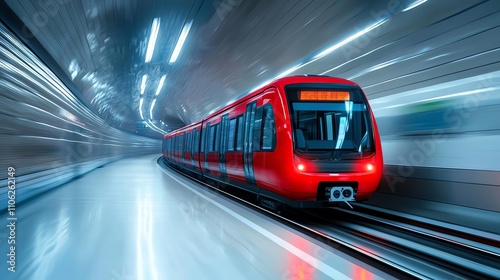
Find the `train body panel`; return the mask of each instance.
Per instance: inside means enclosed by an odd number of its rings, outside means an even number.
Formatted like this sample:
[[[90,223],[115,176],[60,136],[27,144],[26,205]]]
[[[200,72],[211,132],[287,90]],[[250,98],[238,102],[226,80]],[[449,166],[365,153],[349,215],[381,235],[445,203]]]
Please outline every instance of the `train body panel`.
[[[260,196],[280,201],[295,207],[321,207],[344,201],[365,200],[376,190],[382,175],[383,163],[380,139],[374,116],[361,88],[351,81],[336,78],[307,76],[282,78],[259,89],[210,115],[201,121],[166,135],[163,154],[167,162],[186,170],[190,170],[210,179],[239,187],[256,193]]]

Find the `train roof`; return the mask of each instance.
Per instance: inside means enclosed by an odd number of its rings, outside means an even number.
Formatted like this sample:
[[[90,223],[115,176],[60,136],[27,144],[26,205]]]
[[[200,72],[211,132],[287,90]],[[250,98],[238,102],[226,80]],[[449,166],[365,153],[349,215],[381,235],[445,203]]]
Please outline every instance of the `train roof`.
[[[253,90],[249,93],[243,97],[238,99],[223,107],[199,121],[178,129],[173,131],[167,134],[173,134],[183,130],[190,127],[198,125],[202,122],[220,113],[237,104],[253,97],[257,95],[268,88],[273,87],[283,87],[289,84],[312,83],[323,83],[342,84],[347,85],[358,86],[358,84],[346,79],[336,77],[332,77],[323,75],[297,75],[293,76],[290,76],[277,79],[274,80]]]
[[[303,83],[325,83],[344,84],[349,85],[358,86],[357,84],[352,81],[343,78],[333,77],[322,75],[297,75],[295,76],[290,76],[281,78],[274,81],[270,84],[275,84],[273,83],[284,85],[288,84]]]
[[[358,86],[357,84],[349,80],[341,78],[322,75],[297,75],[293,76],[290,76],[277,79],[265,84],[260,87],[253,90],[245,96],[240,98],[221,108],[216,111],[208,116],[207,116],[201,121],[204,121],[224,111],[238,103],[242,102],[255,96],[259,94],[268,88],[273,87],[283,87],[289,84],[314,83],[323,83],[342,84],[347,85]]]

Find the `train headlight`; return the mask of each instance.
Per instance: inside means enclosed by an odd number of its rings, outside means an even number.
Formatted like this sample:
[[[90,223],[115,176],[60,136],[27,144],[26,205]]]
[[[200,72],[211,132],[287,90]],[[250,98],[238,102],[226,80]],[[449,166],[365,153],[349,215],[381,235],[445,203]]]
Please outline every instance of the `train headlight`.
[[[298,170],[300,171],[304,171],[305,170],[305,166],[303,164],[299,163],[297,166]]]
[[[369,171],[373,171],[374,170],[374,166],[371,164],[367,164],[366,169]]]

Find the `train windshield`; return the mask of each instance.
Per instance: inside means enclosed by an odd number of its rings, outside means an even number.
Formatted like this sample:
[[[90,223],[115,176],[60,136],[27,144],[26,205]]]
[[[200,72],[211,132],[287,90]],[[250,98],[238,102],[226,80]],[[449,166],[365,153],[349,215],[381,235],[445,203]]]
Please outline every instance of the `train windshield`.
[[[343,159],[367,157],[372,155],[374,151],[371,123],[371,115],[365,98],[359,88],[326,89],[322,88],[318,89],[287,87],[287,95],[289,102],[293,130],[294,148],[297,153],[305,155],[311,154],[317,157],[320,153],[329,158]]]

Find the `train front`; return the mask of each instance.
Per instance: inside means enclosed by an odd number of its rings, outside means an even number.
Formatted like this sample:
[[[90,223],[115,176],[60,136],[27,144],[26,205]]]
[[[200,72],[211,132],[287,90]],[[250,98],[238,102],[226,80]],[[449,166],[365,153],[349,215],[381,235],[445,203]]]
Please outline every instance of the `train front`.
[[[294,158],[293,162],[295,171],[292,180],[298,194],[305,190],[309,193],[309,197],[295,197],[299,200],[311,200],[311,196],[315,195],[314,201],[327,205],[342,202],[366,200],[374,193],[381,179],[383,168],[383,160],[380,139],[374,117],[363,91],[356,84],[326,84],[303,84],[287,85],[285,89],[292,130]]]

